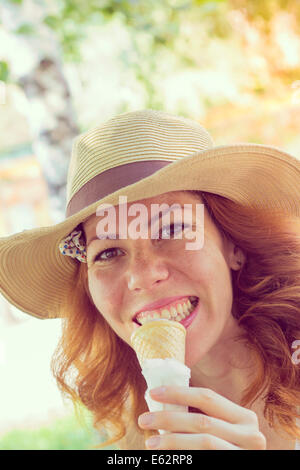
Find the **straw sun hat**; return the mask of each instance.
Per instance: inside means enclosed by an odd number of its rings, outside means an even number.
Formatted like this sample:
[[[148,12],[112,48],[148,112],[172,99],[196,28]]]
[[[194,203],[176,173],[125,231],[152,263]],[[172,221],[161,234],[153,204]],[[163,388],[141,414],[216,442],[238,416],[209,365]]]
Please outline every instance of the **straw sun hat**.
[[[120,195],[126,196],[128,203],[172,191],[185,190],[200,190],[220,195],[244,205],[281,210],[295,216],[300,216],[300,160],[275,147],[247,143],[214,147],[212,139],[206,130],[195,121],[154,110],[143,110],[122,114],[75,138],[68,174],[66,220],[56,225],[28,230],[0,239],[0,291],[8,301],[24,312],[39,318],[55,318],[59,316],[59,306],[74,275],[79,261],[61,253],[59,249],[60,242],[82,222],[96,212],[99,203],[118,204]]]

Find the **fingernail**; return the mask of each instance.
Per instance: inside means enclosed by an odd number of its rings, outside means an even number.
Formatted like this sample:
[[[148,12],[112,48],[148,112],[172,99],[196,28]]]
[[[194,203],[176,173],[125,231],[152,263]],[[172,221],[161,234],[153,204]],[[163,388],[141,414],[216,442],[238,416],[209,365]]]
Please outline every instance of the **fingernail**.
[[[160,441],[160,437],[158,436],[154,436],[150,438],[146,441],[146,446],[150,448],[155,448],[159,446]]]
[[[151,425],[149,424],[153,423],[154,419],[152,414],[144,414],[146,415],[141,415],[138,420],[140,425]]]
[[[164,395],[166,391],[166,387],[157,387],[159,388],[155,388],[151,390],[151,393],[156,396],[162,396]]]

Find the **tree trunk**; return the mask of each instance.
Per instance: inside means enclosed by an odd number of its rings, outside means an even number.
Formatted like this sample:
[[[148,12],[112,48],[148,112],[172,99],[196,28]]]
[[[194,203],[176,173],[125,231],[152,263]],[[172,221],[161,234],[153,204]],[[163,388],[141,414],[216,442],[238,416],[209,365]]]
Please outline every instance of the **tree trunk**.
[[[20,25],[31,24],[34,28],[34,34],[15,35],[22,44],[23,49],[25,43],[28,49],[31,60],[30,65],[25,58],[23,70],[20,66],[13,77],[22,88],[29,102],[27,118],[30,125],[33,151],[41,165],[43,175],[48,185],[51,216],[53,223],[57,223],[64,219],[66,199],[66,189],[67,171],[74,137],[79,133],[74,114],[70,90],[63,71],[61,47],[54,34],[42,21],[47,12],[46,7],[31,0],[23,1],[22,5],[10,4],[2,4],[2,22],[5,29],[13,34]]]

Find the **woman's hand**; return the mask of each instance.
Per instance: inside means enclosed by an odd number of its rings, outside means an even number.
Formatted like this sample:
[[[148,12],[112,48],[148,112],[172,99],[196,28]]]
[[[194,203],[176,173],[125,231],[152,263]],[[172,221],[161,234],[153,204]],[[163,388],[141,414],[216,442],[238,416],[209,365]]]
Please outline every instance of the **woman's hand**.
[[[171,386],[150,390],[151,398],[163,403],[178,404],[200,409],[200,413],[168,411],[145,413],[139,417],[138,423],[141,428],[149,430],[156,430],[160,429],[167,430],[167,434],[152,437],[145,442],[148,449],[156,449],[191,450],[195,449],[222,450],[266,450],[266,440],[264,436],[259,430],[258,419],[256,413],[238,405],[209,389],[205,388]],[[148,424],[142,422],[145,417],[152,419]],[[161,389],[163,393],[156,393]]]

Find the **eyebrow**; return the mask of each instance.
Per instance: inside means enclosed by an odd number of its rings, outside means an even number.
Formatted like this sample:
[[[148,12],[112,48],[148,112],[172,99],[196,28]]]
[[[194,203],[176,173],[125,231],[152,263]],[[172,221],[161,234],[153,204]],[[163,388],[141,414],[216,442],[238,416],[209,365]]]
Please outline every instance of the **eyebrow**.
[[[109,239],[116,240],[120,240],[119,234],[118,233],[114,234],[115,233],[111,233],[109,234],[105,234],[105,239],[103,236],[103,238],[96,236],[91,238],[87,244],[86,249],[90,245],[92,241],[97,240],[105,240]],[[148,224],[148,229],[150,225],[150,224],[162,218],[162,216],[163,216],[169,213],[172,209],[172,205],[175,204],[179,204],[181,208],[182,209],[183,209],[183,205],[180,203],[174,203],[164,212],[159,211],[159,215],[156,215],[151,218]],[[114,239],[109,237],[113,237],[114,235]],[[165,203],[160,203],[163,204]]]

